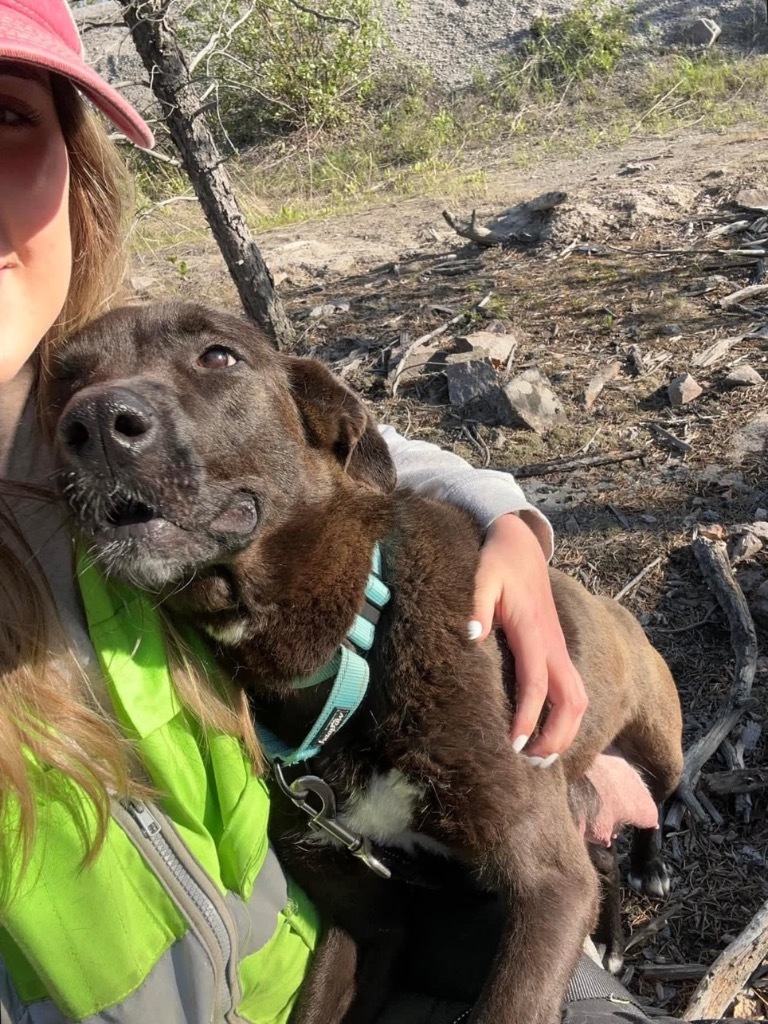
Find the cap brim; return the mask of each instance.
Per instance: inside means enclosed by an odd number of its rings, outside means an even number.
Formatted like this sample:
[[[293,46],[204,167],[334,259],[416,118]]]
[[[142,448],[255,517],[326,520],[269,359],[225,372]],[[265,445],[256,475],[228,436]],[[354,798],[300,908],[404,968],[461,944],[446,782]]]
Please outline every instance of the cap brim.
[[[126,100],[91,68],[50,35],[46,34],[45,45],[38,46],[26,40],[17,44],[6,39],[0,40],[0,58],[33,65],[59,74],[70,79],[113,124],[123,134],[132,142],[141,148],[150,149],[154,146],[154,136],[146,122]]]

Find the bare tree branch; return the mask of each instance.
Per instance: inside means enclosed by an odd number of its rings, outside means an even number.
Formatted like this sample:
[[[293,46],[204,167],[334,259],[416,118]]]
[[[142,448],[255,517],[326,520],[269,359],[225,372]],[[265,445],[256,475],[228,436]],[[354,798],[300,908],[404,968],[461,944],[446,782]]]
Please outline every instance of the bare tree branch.
[[[299,0],[287,0],[293,7],[302,12],[311,15],[324,22],[335,24],[348,24],[356,30],[360,30],[361,26],[359,21],[350,17],[341,17],[325,14],[317,10],[300,3]]]

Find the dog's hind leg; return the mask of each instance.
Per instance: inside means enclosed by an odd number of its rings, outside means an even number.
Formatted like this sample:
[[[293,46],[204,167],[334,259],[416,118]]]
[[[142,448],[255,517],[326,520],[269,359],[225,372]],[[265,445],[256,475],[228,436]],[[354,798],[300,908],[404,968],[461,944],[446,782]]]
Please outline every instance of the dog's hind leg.
[[[498,892],[506,905],[506,919],[496,959],[468,1024],[557,1024],[566,987],[597,914],[597,879],[584,844],[571,817],[561,765],[544,770],[527,764],[509,751],[506,741],[496,749],[463,761],[460,772],[452,764],[452,779],[436,793],[450,814],[444,820],[444,837],[458,855],[475,867],[482,887]]]
[[[614,844],[608,847],[590,843],[588,847],[590,858],[596,870],[600,884],[600,908],[597,926],[593,935],[593,939],[602,957],[604,965],[613,975],[618,974],[623,965],[625,941],[621,918],[620,879],[617,850]]]
[[[676,789],[683,769],[682,734],[682,718],[675,684],[664,661],[654,651],[656,670],[647,681],[642,715],[624,729],[615,744],[643,771],[645,780],[655,800],[660,805],[658,829],[637,829],[633,838],[630,860],[629,884],[635,889],[656,896],[666,896],[670,886],[669,872],[661,854],[662,842],[661,805]]]
[[[671,881],[669,870],[662,853],[663,837],[661,820],[663,805],[659,804],[660,823],[657,829],[636,829],[633,835],[630,854],[630,867],[627,879],[628,883],[635,891],[658,897],[665,897],[669,892]]]

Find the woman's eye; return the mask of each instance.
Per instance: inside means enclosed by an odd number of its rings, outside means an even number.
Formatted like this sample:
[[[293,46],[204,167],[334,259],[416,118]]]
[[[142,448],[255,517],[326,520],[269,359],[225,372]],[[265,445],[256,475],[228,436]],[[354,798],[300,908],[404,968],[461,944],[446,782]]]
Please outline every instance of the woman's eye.
[[[23,117],[15,111],[9,108],[0,106],[0,125],[13,127],[18,126],[24,123]]]
[[[21,104],[10,106],[0,98],[0,127],[9,127],[14,128],[30,126],[35,123],[40,118],[31,110],[23,109]]]
[[[197,363],[198,366],[205,369],[222,369],[234,366],[240,360],[229,350],[222,347],[212,347],[199,356]]]

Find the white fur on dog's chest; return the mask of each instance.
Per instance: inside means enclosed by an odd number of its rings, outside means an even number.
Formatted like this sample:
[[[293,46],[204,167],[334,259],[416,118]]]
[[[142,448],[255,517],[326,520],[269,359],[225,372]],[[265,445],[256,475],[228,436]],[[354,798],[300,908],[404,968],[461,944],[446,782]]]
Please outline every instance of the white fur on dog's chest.
[[[430,837],[416,833],[413,828],[421,809],[425,793],[425,787],[409,781],[400,771],[393,769],[385,774],[374,774],[365,788],[356,791],[338,807],[337,820],[352,832],[360,834],[381,845],[397,847],[412,853],[417,846],[436,852],[446,852],[440,843]],[[324,843],[336,841],[325,833],[313,831],[309,834],[314,841]]]

